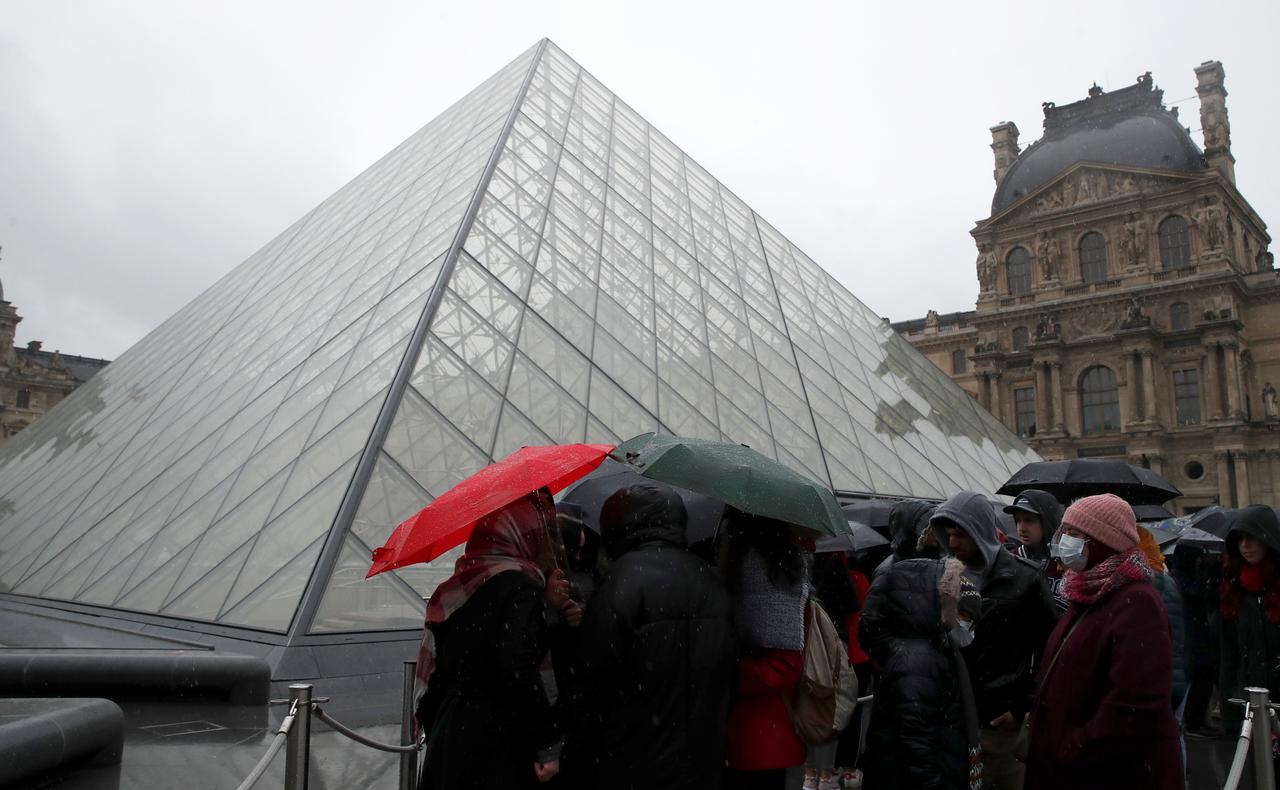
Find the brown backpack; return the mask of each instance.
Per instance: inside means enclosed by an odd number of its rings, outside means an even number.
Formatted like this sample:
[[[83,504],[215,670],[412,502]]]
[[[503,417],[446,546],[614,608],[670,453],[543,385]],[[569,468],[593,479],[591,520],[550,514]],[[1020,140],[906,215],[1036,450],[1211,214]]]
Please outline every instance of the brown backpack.
[[[830,741],[846,724],[858,692],[856,676],[848,665],[847,648],[827,614],[815,599],[806,602],[806,634],[803,652],[803,674],[791,698],[784,692],[783,696],[795,734],[806,744],[817,745]]]

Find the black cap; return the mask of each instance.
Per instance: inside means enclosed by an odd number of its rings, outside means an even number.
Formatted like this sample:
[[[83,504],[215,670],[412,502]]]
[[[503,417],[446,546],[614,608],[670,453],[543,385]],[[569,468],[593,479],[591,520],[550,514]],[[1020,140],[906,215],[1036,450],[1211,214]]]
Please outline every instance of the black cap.
[[[1039,516],[1043,516],[1038,507],[1027,497],[1020,495],[1015,498],[1013,505],[1005,506],[1002,511],[1008,514],[1014,514],[1017,510]]]

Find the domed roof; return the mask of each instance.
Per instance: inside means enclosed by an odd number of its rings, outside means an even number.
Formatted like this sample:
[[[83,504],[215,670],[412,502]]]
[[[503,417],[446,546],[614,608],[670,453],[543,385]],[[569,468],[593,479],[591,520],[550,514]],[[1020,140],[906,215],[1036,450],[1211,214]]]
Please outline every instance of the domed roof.
[[[1051,104],[1045,104],[1045,134],[1016,159],[999,183],[992,204],[992,215],[1005,210],[1076,163],[1087,162],[1186,172],[1206,170],[1204,156],[1174,112],[1164,109],[1161,90],[1154,90],[1149,75],[1144,75],[1136,85],[1108,94],[1095,87],[1087,99],[1059,108]]]

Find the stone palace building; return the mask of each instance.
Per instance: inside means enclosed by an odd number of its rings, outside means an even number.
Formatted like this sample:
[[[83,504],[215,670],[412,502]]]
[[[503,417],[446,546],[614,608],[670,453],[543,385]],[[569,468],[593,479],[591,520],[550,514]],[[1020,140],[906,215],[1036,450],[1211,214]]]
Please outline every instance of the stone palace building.
[[[108,361],[44,351],[40,341],[29,341],[24,349],[15,347],[16,328],[22,318],[13,304],[5,300],[3,288],[0,284],[0,443],[22,430],[107,365]]]
[[[1203,151],[1147,73],[1129,87],[1107,93],[1095,85],[1084,99],[1064,106],[1044,105],[1044,136],[1023,150],[1016,125],[1005,122],[992,128],[996,188],[990,214],[973,228],[980,290],[975,310],[895,323],[894,328],[1046,458],[1116,457],[1161,471],[1185,493],[1174,505],[1182,513],[1211,505],[1280,504],[1280,425],[1276,389],[1280,381],[1280,284],[1265,224],[1236,186],[1222,63],[1208,62],[1196,68]]]

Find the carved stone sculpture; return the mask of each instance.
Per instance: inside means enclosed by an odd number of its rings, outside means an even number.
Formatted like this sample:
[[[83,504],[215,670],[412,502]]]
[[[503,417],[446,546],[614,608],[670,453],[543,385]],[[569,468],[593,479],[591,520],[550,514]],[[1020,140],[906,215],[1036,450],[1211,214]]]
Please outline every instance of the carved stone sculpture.
[[[1135,216],[1124,226],[1120,241],[1120,245],[1124,263],[1127,268],[1134,270],[1141,268],[1145,255],[1147,243],[1147,227],[1145,221]]]
[[[1191,216],[1201,250],[1206,252],[1220,250],[1225,242],[1220,209],[1210,199],[1206,198],[1204,203],[1193,212]]]
[[[1060,336],[1061,330],[1061,325],[1057,322],[1055,313],[1045,311],[1040,314],[1039,322],[1036,328],[1036,337],[1037,341],[1056,339]]]
[[[1277,395],[1276,390],[1268,380],[1265,385],[1262,391],[1262,395],[1265,415],[1267,419],[1276,419],[1280,418],[1280,412],[1277,405]]]
[[[1058,263],[1060,259],[1061,249],[1058,240],[1047,232],[1041,232],[1037,245],[1037,252],[1041,265],[1042,276],[1045,282],[1058,281]]]
[[[990,294],[995,291],[998,262],[996,255],[986,243],[979,246],[979,254],[977,260],[977,271],[979,279],[981,294]]]
[[[1121,324],[1122,328],[1130,328],[1150,325],[1151,319],[1143,313],[1141,306],[1136,298],[1133,298],[1125,309],[1124,315]]]

